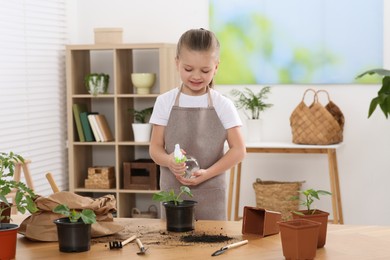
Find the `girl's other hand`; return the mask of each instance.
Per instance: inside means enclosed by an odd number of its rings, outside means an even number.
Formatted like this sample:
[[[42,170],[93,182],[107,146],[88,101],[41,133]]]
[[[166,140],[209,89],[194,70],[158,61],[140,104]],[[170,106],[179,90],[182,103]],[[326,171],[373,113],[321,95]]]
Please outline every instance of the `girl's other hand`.
[[[200,170],[193,172],[191,178],[186,178],[180,175],[181,176],[176,176],[176,177],[181,184],[188,186],[195,186],[200,184],[208,179],[206,176],[207,176],[207,170],[203,169],[200,169]]]

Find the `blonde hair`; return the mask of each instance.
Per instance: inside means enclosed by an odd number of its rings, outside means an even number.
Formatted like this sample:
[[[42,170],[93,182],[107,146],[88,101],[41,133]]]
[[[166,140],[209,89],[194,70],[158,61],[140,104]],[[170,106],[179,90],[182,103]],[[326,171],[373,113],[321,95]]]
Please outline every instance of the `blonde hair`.
[[[176,59],[179,59],[181,51],[183,47],[193,51],[216,51],[216,58],[219,58],[220,45],[218,40],[214,33],[205,29],[201,28],[199,29],[191,29],[182,34],[177,44],[176,53]],[[213,80],[209,83],[209,87],[213,87]]]

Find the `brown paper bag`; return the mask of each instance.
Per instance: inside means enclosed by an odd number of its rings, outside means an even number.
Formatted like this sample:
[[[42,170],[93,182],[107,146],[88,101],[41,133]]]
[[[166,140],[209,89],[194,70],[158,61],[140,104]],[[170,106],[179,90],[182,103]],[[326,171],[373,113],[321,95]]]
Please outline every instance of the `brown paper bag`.
[[[92,238],[114,234],[124,229],[124,227],[117,223],[114,223],[113,219],[112,212],[116,211],[116,198],[112,195],[106,195],[102,197],[94,199],[78,195],[74,193],[64,191],[55,193],[47,197],[38,197],[35,201],[39,211],[26,218],[21,224],[18,231],[21,234],[32,240],[43,241],[58,241],[56,225],[52,222],[56,219],[64,217],[51,211],[59,204],[65,204],[72,209],[90,209],[95,211],[97,222],[91,225],[91,234]]]

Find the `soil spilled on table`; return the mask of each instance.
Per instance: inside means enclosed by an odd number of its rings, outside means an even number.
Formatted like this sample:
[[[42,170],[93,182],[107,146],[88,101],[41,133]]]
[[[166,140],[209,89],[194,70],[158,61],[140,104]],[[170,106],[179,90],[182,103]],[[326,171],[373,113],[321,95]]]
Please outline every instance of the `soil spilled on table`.
[[[219,243],[224,244],[228,241],[232,243],[242,239],[241,234],[234,237],[228,236],[224,229],[221,227],[215,227],[206,231],[204,230],[199,231],[195,230],[187,232],[170,232],[161,228],[159,225],[135,225],[130,221],[124,224],[124,230],[112,235],[98,238],[93,238],[91,241],[92,244],[97,243],[107,243],[111,241],[122,241],[134,235],[140,238],[145,245],[156,245],[168,248],[175,246],[188,246],[196,244],[200,246],[212,246]]]
[[[232,237],[229,237],[225,235],[219,234],[221,235],[209,235],[204,233],[200,235],[193,234],[187,235],[181,237],[181,241],[187,242],[190,243],[219,243],[229,241],[233,239]]]

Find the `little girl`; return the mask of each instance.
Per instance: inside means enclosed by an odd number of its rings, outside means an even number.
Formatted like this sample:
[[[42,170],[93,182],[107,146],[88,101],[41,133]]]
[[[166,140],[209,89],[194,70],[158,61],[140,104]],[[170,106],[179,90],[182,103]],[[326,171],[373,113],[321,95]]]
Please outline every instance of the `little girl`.
[[[153,125],[149,151],[151,157],[160,167],[160,190],[168,190],[173,189],[177,192],[182,185],[189,186],[194,195],[193,199],[198,202],[195,208],[196,219],[209,220],[226,220],[227,216],[226,187],[227,187],[225,171],[231,168],[243,159],[246,152],[241,130],[242,124],[237,111],[232,101],[213,89],[213,78],[217,71],[219,63],[219,43],[213,32],[203,29],[193,29],[184,33],[178,41],[175,61],[182,83],[180,87],[171,90],[159,96],[156,101],[150,121]],[[200,169],[192,173],[192,178],[185,178],[183,174],[186,169],[186,163],[176,163],[173,154],[175,144],[179,144],[183,151],[188,155],[192,156],[198,160]],[[227,139],[228,149],[224,154],[224,144]]]

